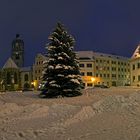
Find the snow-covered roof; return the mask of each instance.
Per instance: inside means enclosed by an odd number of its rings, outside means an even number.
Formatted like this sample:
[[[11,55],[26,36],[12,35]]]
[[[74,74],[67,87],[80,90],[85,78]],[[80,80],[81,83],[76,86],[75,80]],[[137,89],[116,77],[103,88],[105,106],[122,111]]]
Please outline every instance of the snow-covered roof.
[[[138,58],[140,58],[140,44],[139,44],[133,54],[131,58],[133,59]]]
[[[94,59],[93,51],[77,51],[76,53],[79,59]]]
[[[110,54],[102,53],[91,51],[78,51],[76,52],[79,58],[87,58],[92,59],[101,57],[106,58],[120,59],[123,60],[128,60],[129,58],[121,56]]]
[[[3,69],[8,68],[16,68],[17,70],[18,67],[12,59],[13,58],[9,58],[6,62],[3,67]]]

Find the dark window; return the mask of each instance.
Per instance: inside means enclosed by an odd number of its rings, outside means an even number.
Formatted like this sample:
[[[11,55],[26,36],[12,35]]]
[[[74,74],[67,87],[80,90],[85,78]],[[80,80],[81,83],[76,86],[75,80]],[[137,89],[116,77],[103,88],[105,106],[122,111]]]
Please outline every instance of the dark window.
[[[10,72],[7,72],[7,84],[11,84],[11,76]]]
[[[85,83],[83,83],[84,88],[85,87]]]
[[[140,75],[138,75],[138,81],[140,81]]]
[[[24,81],[28,81],[29,79],[28,74],[25,74],[24,77]]]
[[[15,59],[18,60],[20,58],[18,53],[17,55],[16,53]]]
[[[135,70],[135,65],[133,63],[133,68],[131,69]]]
[[[140,67],[140,63],[138,63],[137,66],[138,70]]]
[[[17,73],[15,71],[14,76],[14,83],[17,84]]]
[[[81,76],[85,76],[85,73],[83,72],[81,72]]]
[[[88,88],[89,87],[92,87],[94,85],[91,83],[87,83]]]
[[[112,71],[116,71],[116,68],[114,67],[112,67]]]
[[[87,67],[92,67],[92,64],[87,64]]]
[[[87,76],[92,76],[92,72],[87,72]]]
[[[84,67],[84,64],[79,64],[79,67]]]
[[[112,74],[112,78],[116,78],[116,74]]]
[[[135,80],[135,76],[133,76],[133,83]]]

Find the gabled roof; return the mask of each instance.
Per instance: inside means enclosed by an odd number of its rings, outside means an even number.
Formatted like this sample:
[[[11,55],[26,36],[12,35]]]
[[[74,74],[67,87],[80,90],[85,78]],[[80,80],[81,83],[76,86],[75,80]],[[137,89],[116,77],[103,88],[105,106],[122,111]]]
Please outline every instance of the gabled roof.
[[[140,58],[140,44],[139,44],[133,54],[131,58],[133,59],[138,58]]]
[[[3,67],[3,69],[8,68],[18,68],[18,67],[15,63],[10,57],[6,62]]]

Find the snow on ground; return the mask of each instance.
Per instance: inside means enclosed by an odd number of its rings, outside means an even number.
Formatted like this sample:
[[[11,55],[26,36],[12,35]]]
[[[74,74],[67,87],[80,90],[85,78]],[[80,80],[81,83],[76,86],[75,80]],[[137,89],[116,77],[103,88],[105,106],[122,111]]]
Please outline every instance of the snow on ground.
[[[140,89],[128,87],[124,88],[120,86],[119,88],[99,89],[101,88],[89,89],[83,90],[83,95],[78,97],[70,98],[48,99],[42,99],[38,98],[39,92],[8,92],[4,94],[0,94],[0,140],[140,140]]]

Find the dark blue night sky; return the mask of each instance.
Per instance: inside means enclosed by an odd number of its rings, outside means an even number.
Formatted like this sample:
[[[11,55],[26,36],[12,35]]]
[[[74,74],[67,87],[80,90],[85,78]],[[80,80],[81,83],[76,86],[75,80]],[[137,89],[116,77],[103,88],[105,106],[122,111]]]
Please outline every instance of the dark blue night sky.
[[[36,54],[40,52],[44,52],[44,47],[48,40],[48,36],[54,28],[57,22],[57,21],[61,21],[72,35],[74,36],[76,41],[75,50],[90,50],[107,53],[111,53],[130,57],[138,44],[140,40],[140,0],[1,0],[0,3],[0,66],[3,66],[5,62],[10,55],[11,49],[11,43],[17,33],[21,34],[22,38],[24,39],[25,45],[25,62],[26,66],[33,64],[34,58]]]

